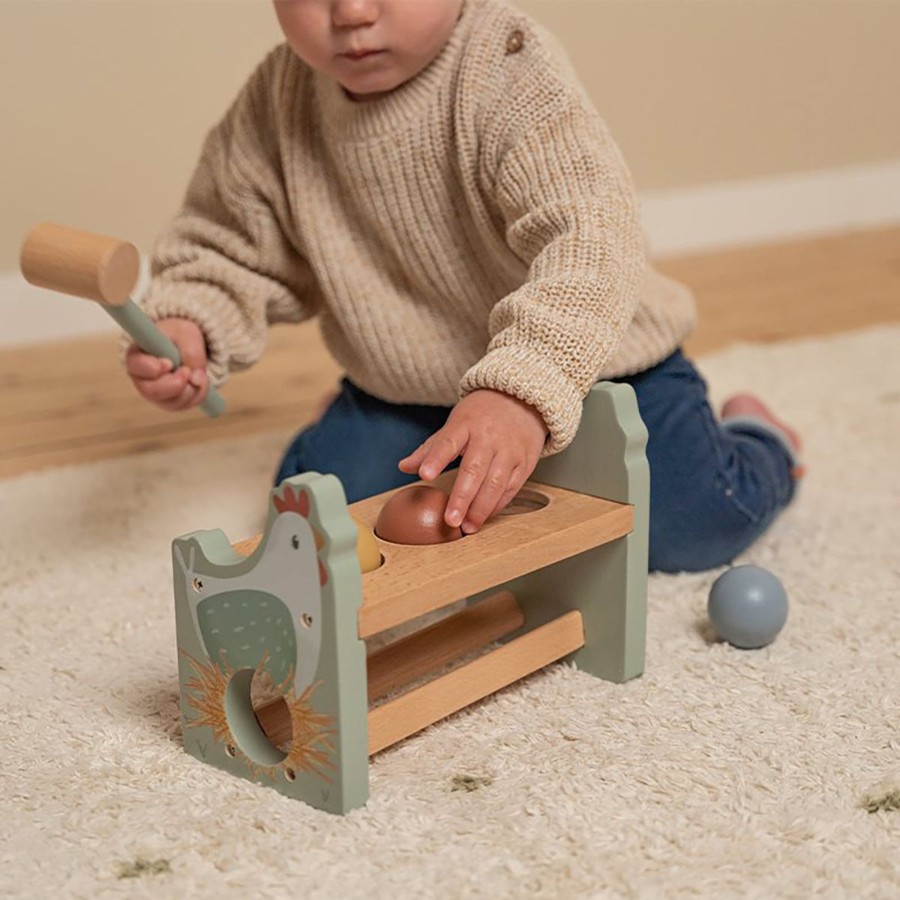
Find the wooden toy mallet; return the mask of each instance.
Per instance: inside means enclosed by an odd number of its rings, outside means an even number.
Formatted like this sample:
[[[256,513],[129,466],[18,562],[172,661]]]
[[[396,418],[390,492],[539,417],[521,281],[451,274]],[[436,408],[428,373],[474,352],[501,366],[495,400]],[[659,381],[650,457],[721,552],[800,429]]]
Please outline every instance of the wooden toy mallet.
[[[20,255],[21,271],[28,282],[37,286],[96,301],[146,353],[171,360],[175,368],[181,365],[180,353],[175,345],[129,297],[139,276],[140,259],[136,247],[129,242],[49,223],[43,223],[33,228],[26,237]],[[211,418],[219,415],[225,410],[225,401],[211,385],[201,407]]]

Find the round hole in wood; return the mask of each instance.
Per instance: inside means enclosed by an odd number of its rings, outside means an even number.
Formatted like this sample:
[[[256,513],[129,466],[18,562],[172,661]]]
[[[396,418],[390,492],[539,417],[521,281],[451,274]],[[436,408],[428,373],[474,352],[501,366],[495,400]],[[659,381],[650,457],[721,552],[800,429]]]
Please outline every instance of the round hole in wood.
[[[282,688],[275,684],[270,673],[264,669],[258,669],[254,673],[251,685],[251,702],[256,722],[269,743],[284,754],[289,752],[293,736],[293,731],[290,708],[287,700],[283,694]]]
[[[511,516],[529,513],[539,510],[547,506],[550,502],[548,497],[538,491],[528,488],[524,488],[518,492],[508,505],[497,515],[502,516]]]

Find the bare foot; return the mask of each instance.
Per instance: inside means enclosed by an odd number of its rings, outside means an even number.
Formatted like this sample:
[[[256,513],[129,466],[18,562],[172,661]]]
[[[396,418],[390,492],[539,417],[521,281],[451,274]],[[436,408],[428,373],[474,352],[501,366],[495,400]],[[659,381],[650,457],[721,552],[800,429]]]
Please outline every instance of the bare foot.
[[[771,411],[757,396],[747,393],[735,395],[725,401],[721,409],[721,418],[725,420],[736,417],[749,416],[763,420],[773,425],[783,432],[789,441],[795,453],[799,456],[802,450],[802,442],[798,433],[775,416]]]

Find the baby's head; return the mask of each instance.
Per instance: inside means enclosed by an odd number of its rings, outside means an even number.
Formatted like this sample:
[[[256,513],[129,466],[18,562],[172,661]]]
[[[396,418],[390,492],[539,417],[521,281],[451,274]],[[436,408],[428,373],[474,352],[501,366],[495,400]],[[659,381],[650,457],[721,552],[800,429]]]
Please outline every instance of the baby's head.
[[[464,0],[274,0],[277,16],[286,40],[295,53],[311,67],[336,80],[355,100],[371,100],[391,91],[419,73],[439,54],[453,31]]]

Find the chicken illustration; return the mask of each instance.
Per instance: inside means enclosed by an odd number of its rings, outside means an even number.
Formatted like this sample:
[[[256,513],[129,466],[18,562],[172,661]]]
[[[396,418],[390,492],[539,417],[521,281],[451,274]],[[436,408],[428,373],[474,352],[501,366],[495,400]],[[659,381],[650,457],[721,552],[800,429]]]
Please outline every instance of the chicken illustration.
[[[194,629],[211,662],[229,670],[266,668],[276,686],[291,682],[294,692],[299,695],[314,679],[319,662],[322,628],[322,587],[327,577],[318,556],[316,538],[308,521],[309,495],[288,484],[281,496],[272,497],[277,513],[263,542],[251,556],[228,565],[215,564],[205,554],[200,540],[194,535],[175,541],[176,579],[183,581],[177,594],[187,598]]]
[[[366,647],[357,635],[357,614],[362,602],[362,579],[356,549],[358,532],[348,511],[342,486],[335,476],[306,473],[287,479],[270,493],[268,520],[262,538],[233,546],[222,530],[197,531],[175,539],[173,549],[176,630],[179,654],[180,703],[185,749],[195,757],[238,776],[269,783],[287,796],[303,798],[323,808],[341,810],[357,805],[366,785],[343,776],[340,762],[352,757],[365,772],[367,753],[365,692],[349,694],[341,689],[339,662],[345,677],[365,683]]]

